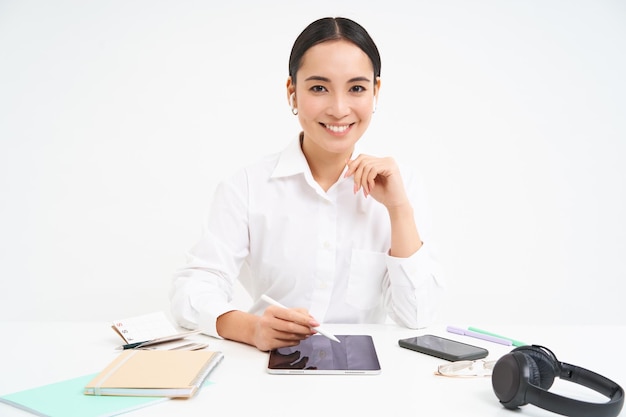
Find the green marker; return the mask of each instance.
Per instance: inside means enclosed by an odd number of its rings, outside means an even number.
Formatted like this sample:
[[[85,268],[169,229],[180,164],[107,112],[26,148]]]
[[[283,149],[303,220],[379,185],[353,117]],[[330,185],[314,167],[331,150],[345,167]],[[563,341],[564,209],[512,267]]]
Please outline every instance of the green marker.
[[[473,327],[468,327],[468,330],[492,336],[511,341],[512,345],[517,347],[521,346],[525,346],[529,344],[513,339],[503,336],[490,332],[480,329]]]

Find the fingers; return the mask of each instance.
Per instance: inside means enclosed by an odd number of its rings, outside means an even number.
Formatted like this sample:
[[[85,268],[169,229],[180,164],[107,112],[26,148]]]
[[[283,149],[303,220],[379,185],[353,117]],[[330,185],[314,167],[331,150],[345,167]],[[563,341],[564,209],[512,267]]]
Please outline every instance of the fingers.
[[[355,195],[361,188],[366,197],[370,194],[376,185],[377,181],[383,181],[390,173],[394,169],[395,165],[391,158],[378,158],[365,155],[359,155],[355,160],[346,160],[347,169],[344,177],[353,176],[354,182],[354,191]]]
[[[316,332],[310,328],[319,326],[319,323],[311,317],[305,309],[289,309],[273,306],[268,306],[259,321],[257,331],[257,347],[262,350],[269,350],[277,347],[292,346],[296,345],[302,340],[309,337]]]
[[[353,176],[353,191],[355,194],[362,188],[363,194],[366,198],[370,196],[377,201],[389,209],[409,204],[408,198],[403,183],[399,168],[394,159],[390,157],[380,158],[361,154],[353,160],[345,160],[347,168],[344,177],[348,177]]]

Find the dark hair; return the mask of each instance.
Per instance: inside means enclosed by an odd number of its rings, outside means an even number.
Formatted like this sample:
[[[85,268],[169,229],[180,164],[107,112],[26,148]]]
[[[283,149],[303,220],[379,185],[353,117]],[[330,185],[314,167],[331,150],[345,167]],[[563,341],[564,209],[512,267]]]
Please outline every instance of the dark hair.
[[[372,63],[375,77],[379,77],[381,70],[381,61],[378,49],[376,45],[366,30],[362,26],[350,19],[341,17],[325,17],[317,20],[309,24],[296,39],[292,48],[289,60],[289,74],[292,78],[292,82],[296,84],[296,74],[302,63],[303,56],[309,48],[325,41],[343,39],[351,42],[360,48],[370,59]]]

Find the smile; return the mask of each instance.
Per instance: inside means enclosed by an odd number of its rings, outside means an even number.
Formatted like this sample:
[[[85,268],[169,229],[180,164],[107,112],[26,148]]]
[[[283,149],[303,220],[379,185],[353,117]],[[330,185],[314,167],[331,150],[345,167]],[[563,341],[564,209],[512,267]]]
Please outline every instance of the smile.
[[[335,133],[342,133],[348,130],[353,124],[340,125],[336,125],[322,124],[326,129],[330,130]]]

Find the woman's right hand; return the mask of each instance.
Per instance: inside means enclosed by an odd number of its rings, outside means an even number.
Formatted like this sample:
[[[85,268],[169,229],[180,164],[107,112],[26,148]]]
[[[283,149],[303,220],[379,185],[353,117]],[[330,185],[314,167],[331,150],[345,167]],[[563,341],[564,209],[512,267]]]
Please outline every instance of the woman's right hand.
[[[283,308],[270,305],[258,319],[254,327],[253,343],[259,350],[266,351],[280,347],[293,346],[297,345],[300,341],[307,338],[316,333],[312,328],[320,325],[308,312],[306,309],[294,308]]]

